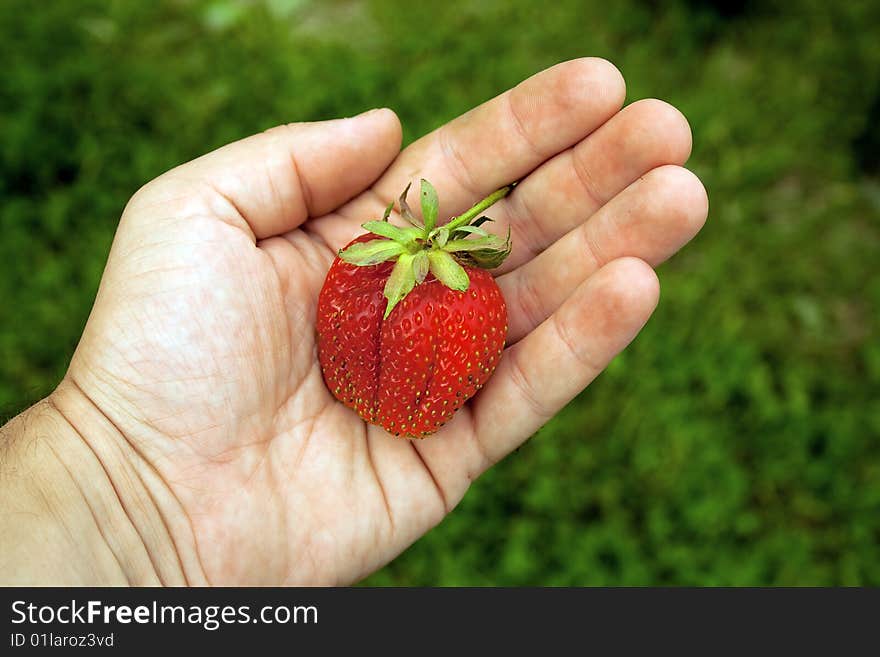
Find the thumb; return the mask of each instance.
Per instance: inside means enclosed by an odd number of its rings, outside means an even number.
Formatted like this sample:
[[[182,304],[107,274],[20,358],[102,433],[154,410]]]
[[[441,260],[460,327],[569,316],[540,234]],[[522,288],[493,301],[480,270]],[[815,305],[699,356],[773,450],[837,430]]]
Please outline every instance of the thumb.
[[[355,196],[373,183],[396,157],[400,149],[402,136],[400,122],[391,109],[374,109],[353,117],[319,122],[285,124],[230,144],[171,170],[150,183],[138,193],[152,199],[179,195],[182,187],[189,190],[200,187],[216,192],[247,222],[258,240],[294,229],[310,217],[321,216]]]

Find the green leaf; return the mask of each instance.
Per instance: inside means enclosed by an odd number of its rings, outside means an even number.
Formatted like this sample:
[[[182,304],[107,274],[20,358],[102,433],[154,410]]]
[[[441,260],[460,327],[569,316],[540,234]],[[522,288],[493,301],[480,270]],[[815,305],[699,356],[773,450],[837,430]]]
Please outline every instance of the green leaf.
[[[460,232],[462,234],[461,237],[465,237],[468,234],[475,234],[484,237],[488,236],[489,234],[487,231],[472,224],[473,225],[468,225],[459,227],[455,232],[454,237],[459,237]]]
[[[344,261],[359,266],[366,266],[375,265],[392,259],[402,254],[405,250],[404,246],[397,242],[384,239],[378,239],[365,242],[358,242],[339,252],[339,257]]]
[[[417,284],[423,282],[429,272],[430,264],[427,252],[423,250],[416,252],[413,258],[413,270],[415,278]]]
[[[383,319],[387,318],[398,303],[414,288],[416,281],[413,264],[414,256],[406,253],[400,255],[384,288],[384,295],[388,302],[386,308]]]
[[[433,240],[436,245],[440,247],[444,247],[448,240],[450,236],[449,231],[444,227],[438,230],[436,235]]]
[[[410,182],[400,196],[398,201],[399,203],[401,216],[412,225],[417,228],[424,229],[424,227],[414,215],[406,199],[409,190],[411,186]]]
[[[501,265],[511,252],[510,230],[509,227],[506,239],[502,239],[496,235],[492,234],[474,239],[462,239],[450,240],[445,247],[446,251],[458,253],[461,261],[469,265],[480,267],[486,269],[492,269]]]
[[[427,251],[430,264],[430,270],[438,280],[451,289],[462,291],[467,290],[469,286],[469,279],[463,267],[447,252],[438,250]]]
[[[361,226],[366,230],[380,236],[404,243],[413,241],[417,237],[421,236],[422,232],[414,228],[402,228],[385,221],[370,221]]]
[[[425,228],[429,232],[435,228],[439,212],[439,199],[436,191],[429,181],[421,178],[421,205]]]
[[[386,221],[387,222],[391,213],[392,212],[394,203],[393,204],[393,201],[388,204],[383,214],[382,221]]]
[[[501,265],[510,253],[509,245],[505,250],[494,249],[478,250],[462,253],[462,259],[471,265],[485,269],[492,269]]]
[[[450,240],[445,246],[445,250],[450,252],[485,250],[490,249],[503,250],[507,248],[507,242],[496,235],[488,235],[485,237],[474,239],[462,239]]]

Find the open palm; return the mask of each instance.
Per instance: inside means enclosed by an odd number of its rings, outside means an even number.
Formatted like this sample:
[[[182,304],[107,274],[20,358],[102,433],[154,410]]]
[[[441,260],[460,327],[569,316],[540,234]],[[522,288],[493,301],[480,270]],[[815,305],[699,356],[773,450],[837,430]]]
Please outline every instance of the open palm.
[[[168,172],[136,193],[124,212],[89,322],[60,391],[88,400],[124,438],[115,446],[161,512],[161,522],[176,547],[180,563],[156,565],[163,581],[175,581],[176,571],[193,584],[323,584],[352,582],[386,563],[443,518],[457,504],[474,478],[522,442],[588,384],[645,323],[659,298],[653,269],[697,233],[707,214],[706,194],[696,177],[681,167],[690,152],[690,132],[681,114],[661,101],[640,101],[622,110],[625,86],[616,69],[603,60],[585,59],[559,64],[437,130],[400,152],[401,130],[393,111],[380,109],[351,119],[284,126],[230,145]],[[508,346],[493,379],[441,432],[421,442],[392,437],[335,401],[324,385],[316,354],[314,331],[317,296],[336,250],[360,232],[410,180],[427,177],[440,193],[442,221],[500,186],[521,179],[515,191],[490,211],[501,232],[511,226],[514,251],[496,276],[508,304],[510,323]]]

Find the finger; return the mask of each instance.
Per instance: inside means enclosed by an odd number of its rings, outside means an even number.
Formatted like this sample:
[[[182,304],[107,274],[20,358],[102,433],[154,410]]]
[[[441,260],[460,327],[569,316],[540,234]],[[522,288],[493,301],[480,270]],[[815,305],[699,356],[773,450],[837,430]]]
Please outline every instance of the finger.
[[[540,255],[513,271],[497,279],[508,307],[509,322],[508,345],[517,342],[548,318],[580,284],[606,263],[621,257],[634,256],[655,267],[671,256],[696,235],[706,221],[708,210],[708,199],[703,185],[695,175],[684,168],[669,165],[654,169],[632,184],[601,208],[587,221],[578,225]]]
[[[662,101],[649,99],[628,106],[584,140],[544,164],[519,184],[512,194],[493,210],[503,233],[506,224],[510,226],[513,251],[498,273],[509,271],[526,262],[590,216],[627,186],[651,169],[668,164],[683,165],[689,157],[692,143],[691,131],[686,119],[676,108]]]
[[[619,71],[604,59],[584,58],[561,63],[535,75],[509,90],[427,135],[407,148],[378,183],[376,189],[386,199],[396,198],[407,183],[419,177],[429,178],[439,192],[443,219],[461,211],[495,189],[521,178],[550,157],[574,144],[601,125],[619,110],[625,97],[625,84]]]
[[[244,221],[255,237],[260,239],[292,230],[311,217],[320,216],[339,206],[372,184],[400,151],[401,127],[394,111],[379,108],[351,118],[311,123],[297,123],[279,126],[228,145],[170,171],[149,185],[144,191],[151,200],[161,196],[190,195],[201,189],[213,204],[211,210],[234,221]]]
[[[482,391],[474,398],[473,409],[475,434],[486,456],[486,465],[497,461],[524,441],[592,381],[616,354],[630,342],[645,323],[656,306],[659,295],[659,284],[655,273],[646,263],[635,258],[622,258],[608,264],[582,284],[554,314],[518,344],[506,350],[496,372]]]

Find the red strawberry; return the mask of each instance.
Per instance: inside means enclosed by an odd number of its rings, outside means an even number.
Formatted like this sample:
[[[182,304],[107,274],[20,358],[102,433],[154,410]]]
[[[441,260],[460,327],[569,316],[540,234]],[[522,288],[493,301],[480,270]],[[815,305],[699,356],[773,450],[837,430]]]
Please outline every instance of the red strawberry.
[[[486,232],[479,226],[489,219],[481,217],[469,223],[512,188],[502,188],[444,226],[437,227],[438,201],[432,185],[422,180],[423,225],[414,218],[406,202],[406,189],[400,199],[401,214],[414,226],[401,228],[387,222],[392,206],[387,207],[383,220],[363,224],[370,233],[359,236],[343,249],[330,268],[318,300],[317,325],[319,359],[326,383],[334,396],[368,422],[379,425],[394,435],[422,437],[438,430],[490,378],[502,354],[507,328],[506,306],[496,282],[484,268],[498,267],[510,251],[510,243]]]

